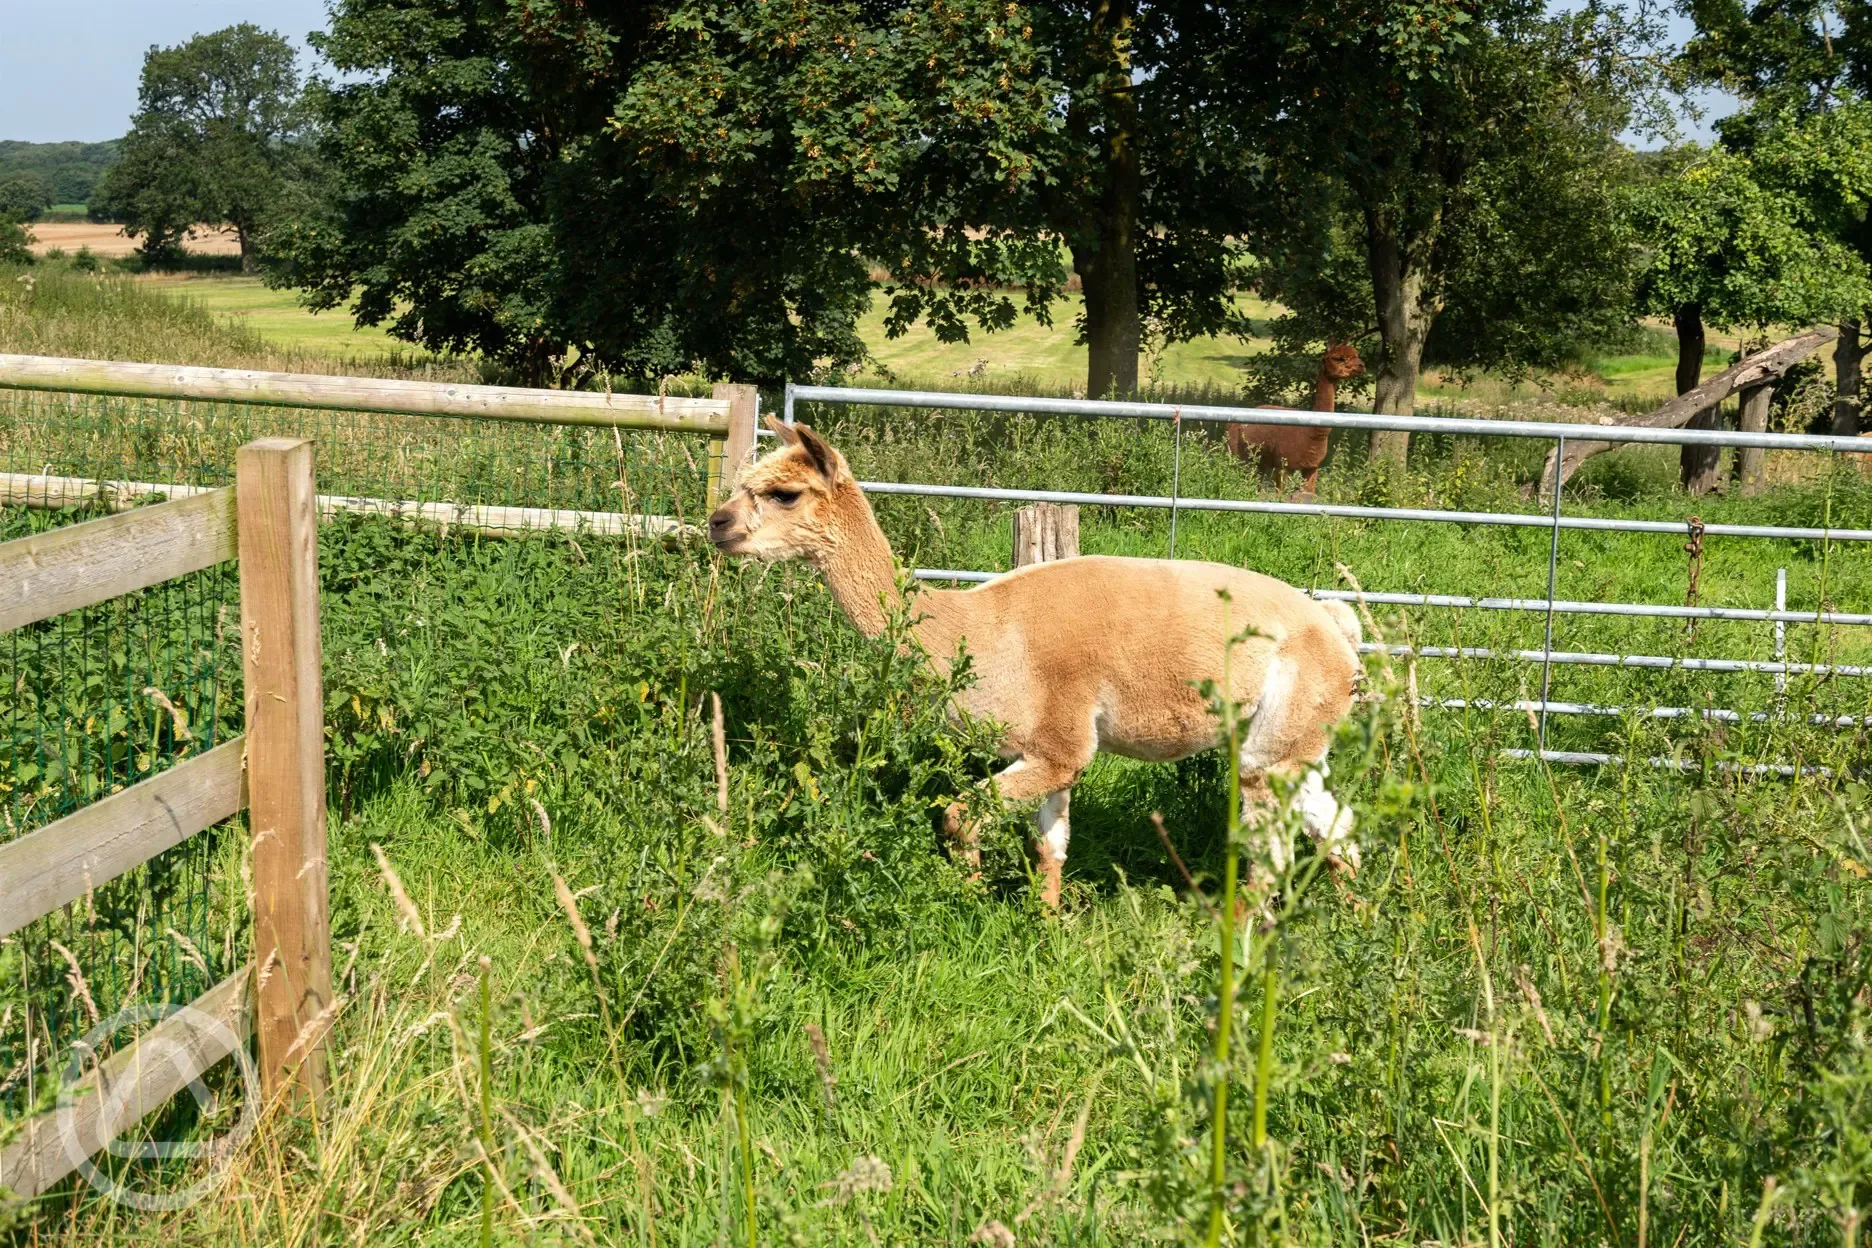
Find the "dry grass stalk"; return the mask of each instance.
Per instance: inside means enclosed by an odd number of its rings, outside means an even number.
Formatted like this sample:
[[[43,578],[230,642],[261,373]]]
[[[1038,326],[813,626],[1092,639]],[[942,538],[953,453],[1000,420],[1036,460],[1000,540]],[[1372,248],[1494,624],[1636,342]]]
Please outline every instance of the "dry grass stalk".
[[[559,904],[567,916],[586,963],[595,977],[598,972],[598,964],[595,955],[593,940],[589,929],[582,917],[576,898],[562,877],[555,871],[553,875],[554,890]]]
[[[391,865],[380,844],[372,842],[371,848],[396,907],[403,920],[405,929],[412,931],[421,939],[428,940],[427,932],[418,909],[408,893],[399,875]]]
[[[712,692],[711,697],[713,714],[712,731],[712,745],[717,787],[717,806],[725,819],[729,808],[729,788],[725,736],[725,728],[721,700],[718,693]]]
[[[1051,1180],[1016,1218],[1015,1226],[1022,1225],[1041,1208],[1064,1193],[1069,1185],[1077,1155],[1083,1145],[1097,1087],[1096,1079],[1076,1119],[1063,1152],[1060,1165]]]
[[[174,735],[177,740],[186,742],[194,739],[188,725],[186,716],[163,691],[156,687],[152,686],[144,688],[143,693],[168,712],[171,717]]]
[[[829,1112],[836,1103],[837,1077],[832,1064],[828,1043],[821,1028],[815,1022],[807,1022],[804,1028],[818,1068],[822,1094]]]
[[[49,941],[50,946],[61,955],[67,964],[66,978],[75,998],[83,1004],[94,1026],[100,1022],[101,1015],[75,955],[64,945],[56,941]]]

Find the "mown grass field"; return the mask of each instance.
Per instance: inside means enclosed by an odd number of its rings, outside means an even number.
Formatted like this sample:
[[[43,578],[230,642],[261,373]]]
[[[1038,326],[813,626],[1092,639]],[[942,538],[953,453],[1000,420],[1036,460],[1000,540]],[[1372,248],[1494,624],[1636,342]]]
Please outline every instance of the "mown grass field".
[[[1011,329],[963,343],[940,343],[926,325],[893,340],[884,331],[886,304],[880,298],[861,322],[861,334],[883,372],[903,383],[947,389],[964,384],[1066,391],[1084,384],[1085,349],[1073,340],[1082,297],[1073,292],[1054,306],[1051,326],[1022,314]],[[300,306],[295,292],[270,289],[257,277],[207,272],[187,274],[149,274],[138,279],[201,307],[226,323],[239,326],[263,338],[274,350],[358,361],[361,368],[385,353],[405,359],[418,354],[378,327],[356,328],[346,314],[336,311],[314,315]],[[1419,391],[1422,402],[1469,400],[1492,403],[1553,399],[1558,394],[1570,402],[1660,402],[1672,393],[1675,361],[1668,331],[1660,331],[1642,353],[1584,360],[1578,373],[1512,383],[1486,375],[1461,380],[1427,373]],[[1249,339],[1209,338],[1171,345],[1141,358],[1141,377],[1159,389],[1238,391],[1246,358],[1269,347],[1266,325],[1280,310],[1268,302],[1244,295],[1241,302],[1255,329]],[[1721,368],[1740,341],[1734,334],[1711,333],[1707,368]]]
[[[1031,902],[1018,813],[991,827],[983,879],[968,881],[938,849],[936,814],[988,771],[990,735],[945,717],[945,689],[905,653],[854,634],[807,571],[724,562],[696,544],[558,537],[498,541],[349,520],[321,532],[334,914],[340,976],[331,1101],[317,1127],[267,1118],[214,1198],[175,1213],[131,1214],[67,1186],[0,1231],[23,1244],[477,1244],[488,1190],[497,1244],[1123,1244],[1200,1241],[1218,1191],[1227,1244],[1854,1244],[1872,1193],[1872,931],[1866,729],[1619,717],[1557,722],[1555,744],[1679,758],[1688,768],[1545,769],[1498,754],[1530,739],[1525,716],[1407,710],[1412,672],[1381,663],[1333,755],[1334,784],[1356,809],[1366,858],[1356,878],[1328,876],[1310,854],[1249,905],[1230,1061],[1213,1062],[1218,922],[1208,906],[1225,857],[1224,775],[1214,757],[1161,767],[1101,759],[1076,789],[1065,907],[1052,917]],[[807,412],[869,477],[1144,492],[1168,484],[1168,430],[853,409]],[[1342,563],[1372,589],[1544,594],[1546,535],[1533,530],[1181,515],[1176,549],[1324,586]],[[203,362],[234,362],[257,343],[193,311],[77,288],[29,307],[0,292],[0,349],[82,354],[100,318],[135,352],[195,349]],[[1534,454],[1425,438],[1402,479],[1341,446],[1323,481],[1328,499],[1516,510]],[[1793,606],[1872,612],[1872,566],[1858,549],[1709,539],[1700,586],[1705,604],[1767,606],[1784,565]],[[1688,569],[1675,538],[1567,535],[1560,594],[1681,603]],[[973,502],[889,499],[878,514],[906,563],[1005,567],[1009,514]],[[1774,680],[1595,670],[1563,673],[1556,697],[1774,711]],[[1696,500],[1705,520],[1864,523],[1872,501],[1855,476],[1777,465],[1779,487],[1760,499]],[[1583,513],[1682,519],[1669,456],[1624,452],[1594,461],[1567,502]],[[1767,628],[1563,620],[1559,646],[1767,657]],[[1539,640],[1538,616],[1378,611],[1386,638],[1501,646]],[[1512,699],[1539,671],[1512,663],[1425,665],[1419,691]],[[1167,516],[1086,509],[1086,551],[1165,554]],[[1183,492],[1248,497],[1258,488],[1194,430],[1182,450]],[[1788,705],[1866,715],[1868,681],[1794,677]],[[1866,631],[1792,626],[1791,655],[1864,662]],[[1232,1088],[1221,1187],[1210,1186],[1211,1095],[1219,1079]],[[1828,770],[1793,780],[1748,779],[1725,765],[1790,758]],[[726,802],[710,738],[711,692],[723,699]],[[236,892],[242,837],[219,839],[219,870]],[[1150,826],[1154,810],[1197,881],[1191,888]]]

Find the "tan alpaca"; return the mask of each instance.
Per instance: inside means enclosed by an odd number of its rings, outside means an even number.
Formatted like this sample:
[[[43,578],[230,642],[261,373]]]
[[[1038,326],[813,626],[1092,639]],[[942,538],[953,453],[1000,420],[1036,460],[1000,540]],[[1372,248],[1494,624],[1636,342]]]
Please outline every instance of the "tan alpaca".
[[[1296,471],[1304,474],[1297,498],[1313,500],[1317,477],[1329,450],[1329,431],[1322,427],[1274,426],[1234,424],[1228,428],[1227,443],[1231,452],[1244,462],[1257,458],[1260,473],[1277,477],[1285,471]],[[1361,375],[1365,368],[1354,346],[1348,343],[1331,343],[1323,357],[1315,382],[1311,411],[1335,412],[1337,382]]]
[[[1088,557],[1032,565],[965,591],[926,590],[915,599],[913,633],[934,664],[944,671],[963,646],[971,657],[975,681],[960,697],[966,711],[1006,726],[1001,755],[1012,760],[995,778],[1003,802],[1040,798],[1038,855],[1046,905],[1057,906],[1067,845],[1069,789],[1098,750],[1159,762],[1175,760],[1218,745],[1218,727],[1198,683],[1222,676],[1226,640],[1252,626],[1257,635],[1237,646],[1230,660],[1231,698],[1251,714],[1238,768],[1245,798],[1264,806],[1272,800],[1270,773],[1297,778],[1305,825],[1336,859],[1357,867],[1350,817],[1323,786],[1332,729],[1348,708],[1361,667],[1357,654],[1358,621],[1345,604],[1316,602],[1286,584],[1258,573],[1211,563],[1130,558]],[[723,553],[773,560],[802,559],[816,567],[846,616],[866,636],[880,635],[900,596],[891,549],[843,456],[805,425],[785,426],[768,419],[783,448],[752,466],[710,520],[710,538]],[[949,831],[973,857],[970,834],[952,809]]]

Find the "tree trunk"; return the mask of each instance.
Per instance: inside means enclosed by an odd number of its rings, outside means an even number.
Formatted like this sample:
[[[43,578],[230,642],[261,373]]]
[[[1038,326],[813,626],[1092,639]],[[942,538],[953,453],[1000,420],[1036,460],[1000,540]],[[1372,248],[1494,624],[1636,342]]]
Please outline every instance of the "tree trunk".
[[[1685,304],[1677,309],[1674,318],[1678,339],[1678,359],[1676,371],[1677,393],[1682,394],[1694,389],[1699,383],[1706,342],[1705,330],[1699,304]],[[1720,447],[1684,446],[1680,450],[1680,480],[1685,489],[1694,496],[1700,496],[1716,488],[1719,480]],[[1698,412],[1684,427],[1691,429],[1716,429],[1719,407],[1712,406]]]
[[[1105,129],[1100,139],[1103,174],[1091,239],[1074,249],[1074,262],[1082,280],[1088,353],[1087,396],[1094,399],[1113,393],[1128,395],[1138,390],[1138,356],[1142,345],[1140,295],[1137,264],[1137,222],[1141,193],[1138,108],[1131,82],[1129,42],[1132,22],[1130,0],[1102,0],[1093,8],[1094,37],[1110,46],[1113,82],[1102,110]]]
[[[1739,428],[1742,432],[1765,432],[1773,390],[1771,383],[1749,388],[1741,394]],[[1741,494],[1748,495],[1759,493],[1765,486],[1764,463],[1764,450],[1760,448],[1739,448],[1736,471]]]
[[[252,274],[257,268],[257,259],[252,234],[245,228],[236,226],[242,274]]]
[[[1857,436],[1864,426],[1861,416],[1861,368],[1866,349],[1861,337],[1862,324],[1855,320],[1840,324],[1835,356],[1836,394],[1831,432],[1835,436]]]
[[[1367,212],[1368,255],[1377,308],[1378,325],[1384,356],[1375,375],[1374,412],[1412,416],[1423,350],[1435,316],[1435,307],[1424,295],[1426,268],[1419,249],[1402,245],[1395,230],[1379,214]],[[1372,431],[1369,457],[1387,460],[1402,468],[1406,461],[1410,434],[1399,431]]]

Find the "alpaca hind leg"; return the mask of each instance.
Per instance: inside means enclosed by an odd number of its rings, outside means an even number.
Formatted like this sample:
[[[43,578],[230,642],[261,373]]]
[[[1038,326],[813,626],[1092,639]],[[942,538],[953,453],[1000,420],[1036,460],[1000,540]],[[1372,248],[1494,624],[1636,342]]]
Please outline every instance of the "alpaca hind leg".
[[[1352,810],[1344,808],[1326,784],[1331,769],[1322,757],[1311,763],[1288,762],[1272,770],[1292,779],[1297,777],[1298,783],[1290,798],[1292,805],[1299,811],[1303,828],[1319,847],[1333,868],[1355,876],[1361,863],[1360,847],[1353,835],[1355,818]]]

